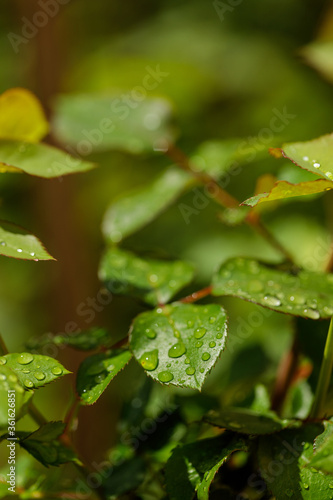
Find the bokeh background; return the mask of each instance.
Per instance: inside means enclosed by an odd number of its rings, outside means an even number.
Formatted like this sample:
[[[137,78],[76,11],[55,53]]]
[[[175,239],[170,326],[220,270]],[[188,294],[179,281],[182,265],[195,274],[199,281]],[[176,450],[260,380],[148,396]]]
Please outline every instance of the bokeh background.
[[[224,12],[220,2],[169,0],[93,0],[71,0],[58,8],[60,12],[15,52],[8,33],[21,35],[23,25],[41,8],[36,0],[2,0],[0,7],[0,91],[15,87],[29,88],[40,98],[51,121],[59,94],[80,93],[129,92],[143,81],[147,66],[169,73],[149,95],[166,98],[172,107],[178,147],[191,156],[203,141],[243,137],[255,152],[254,159],[243,168],[241,174],[230,177],[227,189],[241,201],[253,195],[257,178],[264,173],[297,180],[297,170],[261,152],[284,141],[308,140],[333,131],[333,51],[330,44],[333,39],[333,8],[331,2],[320,0],[242,0]],[[171,162],[167,156],[153,152],[137,155],[128,151],[113,150],[89,155],[88,159],[96,162],[99,167],[87,173],[53,180],[8,174],[0,175],[0,200],[1,218],[13,221],[39,236],[57,262],[29,262],[0,258],[0,329],[11,352],[22,351],[27,340],[48,332],[61,333],[70,320],[83,329],[93,326],[106,326],[117,341],[126,333],[134,315],[143,309],[135,300],[119,297],[94,315],[93,322],[78,312],[78,307],[96,296],[101,286],[97,276],[98,263],[104,247],[100,226],[105,209],[120,195],[151,180]],[[208,284],[212,273],[224,259],[234,255],[252,256],[276,262],[281,256],[248,228],[223,226],[216,215],[221,209],[212,201],[186,224],[177,204],[144,229],[126,240],[125,247],[138,251],[153,250],[157,253],[186,259],[194,263],[197,269],[196,282],[189,292]],[[238,343],[223,355],[204,386],[204,393],[235,404],[256,381],[272,378],[284,352],[291,343],[291,322],[284,316],[273,313],[254,332],[246,342]],[[265,222],[303,266],[312,270],[324,268],[329,251],[329,234],[333,221],[331,195],[281,204],[264,214]],[[133,360],[129,368],[118,377],[96,406],[82,409],[77,436],[79,450],[91,460],[101,460],[115,440],[116,424],[124,402],[132,402],[145,376]],[[74,375],[36,393],[36,403],[48,419],[62,419],[71,399],[74,381]],[[238,300],[222,299],[229,311],[231,336],[239,328],[238,318],[256,310],[255,306]],[[261,131],[268,127],[276,111],[294,116],[279,133],[267,138]],[[56,355],[74,373],[83,356],[66,348]],[[20,425],[24,429],[32,429],[32,423],[27,416]],[[191,205],[193,193],[189,193],[180,201]],[[321,258],[313,258],[318,245],[322,248]],[[158,389],[170,393],[174,389]]]

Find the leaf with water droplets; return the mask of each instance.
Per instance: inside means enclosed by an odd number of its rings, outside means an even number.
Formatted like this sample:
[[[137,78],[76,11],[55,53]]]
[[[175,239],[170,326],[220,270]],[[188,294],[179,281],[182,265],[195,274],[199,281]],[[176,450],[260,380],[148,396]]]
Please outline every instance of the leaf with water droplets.
[[[198,500],[208,500],[209,496],[209,489],[219,468],[224,464],[233,452],[242,450],[247,451],[247,444],[244,438],[235,437],[230,433],[226,433],[221,436],[214,438],[200,440],[196,442],[177,447],[173,452],[166,465],[166,487],[170,500],[192,500],[196,491]]]
[[[9,140],[18,141],[37,142],[43,138],[48,132],[48,124],[41,104],[37,98],[28,90],[21,88],[12,88],[0,95],[0,140]]]
[[[26,413],[29,402],[33,395],[32,391],[28,392],[24,390],[16,374],[8,366],[0,364],[0,429],[8,428],[9,423],[8,420],[18,420]],[[15,418],[11,419],[8,410],[12,408],[14,411]],[[9,402],[9,398],[14,394],[8,391],[15,391],[15,399],[13,399],[14,403]]]
[[[220,428],[226,429],[244,434],[250,434],[261,435],[274,433],[294,424],[292,420],[281,419],[272,411],[266,411],[262,413],[252,410],[244,408],[228,408],[219,412],[215,411],[208,413],[204,419],[207,423]]]
[[[333,474],[333,418],[328,421],[323,422],[325,429],[323,433],[316,437],[314,445],[314,454],[309,463],[308,466],[316,469],[325,473]],[[333,485],[333,477],[332,479],[332,487]]]
[[[37,237],[31,234],[22,234],[9,231],[0,226],[0,255],[19,259],[39,261],[40,260],[55,260],[45,249]]]
[[[263,263],[250,259],[234,258],[224,262],[213,278],[213,287],[212,294],[218,296],[229,295],[253,302],[276,311],[315,320],[329,318],[333,315],[333,275],[331,274],[301,270],[295,271],[282,270],[275,268],[268,264]]]
[[[137,256],[130,252],[111,247],[105,254],[101,262],[99,272],[99,278],[103,281],[110,292],[117,294],[133,295],[142,299],[150,305],[154,305],[163,304],[167,302],[182,288],[190,282],[193,278],[194,273],[193,266],[188,263],[181,261],[167,261],[152,259],[144,259]]]
[[[27,390],[37,389],[44,386],[60,377],[70,373],[56,360],[51,357],[23,352],[25,353],[11,353],[0,357],[0,365],[6,365],[15,373],[23,387]]]
[[[174,167],[170,167],[162,173],[149,184],[123,197],[111,204],[105,214],[102,225],[102,229],[106,240],[112,243],[117,243],[126,237],[144,227],[153,220],[170,205],[187,189],[195,182],[193,176],[184,171]]]
[[[313,442],[316,437],[322,430],[322,426],[318,424],[309,424],[296,429],[288,429],[269,436],[259,436],[258,455],[260,474],[275,497],[280,500],[320,500],[332,498],[332,477],[321,473],[309,465],[314,455],[313,448]]]
[[[242,204],[253,207],[261,203],[290,198],[314,194],[333,189],[333,182],[325,179],[320,179],[312,181],[295,184],[285,181],[280,181],[276,182],[273,188],[268,192],[259,194],[244,201]]]
[[[32,433],[28,432],[17,432],[16,435],[18,437],[20,446],[23,448],[46,467],[53,466],[58,466],[65,463],[72,462],[81,463],[75,454],[74,451],[66,447],[59,439],[65,429],[65,423],[58,421],[56,422],[49,422],[41,427],[36,431]]]
[[[95,164],[81,160],[83,159],[71,157],[68,153],[54,147],[44,144],[38,144],[8,141],[0,141],[0,168],[11,171],[23,172],[35,176],[45,178],[53,178],[79,172],[84,172],[90,170],[95,167]]]
[[[74,335],[59,334],[54,336],[47,335],[36,339],[31,339],[25,344],[29,350],[35,350],[51,344],[68,346],[81,351],[88,351],[96,349],[99,347],[108,345],[111,340],[111,334],[105,329],[96,327],[86,330]]]
[[[134,154],[140,154],[144,152],[151,152],[155,149],[159,150],[169,143],[173,142],[175,135],[175,130],[171,122],[172,114],[172,107],[169,101],[161,98],[147,97],[140,101],[136,101],[134,106],[130,106],[123,102],[126,91],[122,93],[106,95],[98,94],[84,94],[62,95],[56,99],[53,123],[54,134],[62,143],[71,145],[76,148],[79,154],[89,154],[94,151],[122,150]]]
[[[111,381],[128,363],[133,355],[129,351],[124,349],[118,349],[96,354],[85,359],[81,364],[78,371],[76,383],[76,388],[82,404],[86,405],[90,405],[94,404],[105,390]]]
[[[143,367],[148,375],[158,382],[200,390],[206,377],[215,364],[225,345],[227,328],[227,317],[223,308],[217,304],[204,305],[198,305],[174,303],[164,307],[143,313],[136,317],[131,327],[130,340],[130,346],[136,359]]]

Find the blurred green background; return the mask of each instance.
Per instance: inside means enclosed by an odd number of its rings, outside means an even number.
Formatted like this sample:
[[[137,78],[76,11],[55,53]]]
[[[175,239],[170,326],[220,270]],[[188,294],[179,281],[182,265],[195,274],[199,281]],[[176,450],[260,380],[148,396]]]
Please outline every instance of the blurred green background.
[[[148,66],[168,73],[148,95],[166,98],[172,106],[179,147],[190,156],[203,141],[242,137],[255,150],[254,161],[245,165],[240,174],[231,177],[227,189],[241,201],[253,195],[257,178],[264,173],[291,177],[297,173],[283,161],[257,154],[257,150],[280,145],[284,141],[308,140],[332,131],[333,91],[329,75],[321,72],[320,58],[305,49],[316,40],[329,40],[333,17],[332,2],[303,0],[245,0],[223,13],[217,2],[168,0],[86,1],[72,0],[59,7],[59,11],[35,36],[13,49],[9,34],[21,35],[23,26],[41,7],[36,0],[2,0],[0,7],[0,91],[15,87],[29,88],[41,99],[51,120],[56,96],[61,93],[128,92],[143,82]],[[93,321],[78,311],[86,307],[88,297],[95,298],[101,286],[97,277],[98,264],[104,245],[100,228],[102,217],[108,205],[121,194],[154,178],[170,161],[165,155],[156,153],[139,155],[117,150],[92,154],[88,157],[100,167],[84,174],[52,180],[6,174],[0,176],[0,196],[1,218],[13,221],[39,236],[57,262],[29,262],[0,258],[0,329],[11,352],[22,351],[26,340],[48,332],[63,333],[67,322],[73,321],[83,328],[99,325],[108,327],[116,339],[127,333],[132,317],[143,308],[133,300],[115,297],[110,305],[95,312]],[[126,239],[125,247],[138,251],[153,250],[157,253],[187,259],[197,267],[196,283],[187,293],[208,284],[214,269],[229,256],[252,256],[276,262],[281,256],[246,227],[230,228],[222,225],[216,215],[221,209],[212,201],[186,224],[177,204],[142,231]],[[204,393],[217,395],[225,402],[241,400],[244,390],[259,380],[272,377],[283,353],[291,341],[291,324],[287,317],[273,313],[245,340],[224,354],[205,385]],[[329,249],[328,236],[332,219],[331,196],[288,202],[265,214],[265,221],[301,264],[312,270],[324,268]],[[116,423],[123,401],[132,399],[145,376],[133,360],[126,372],[121,373],[96,406],[82,409],[77,441],[81,452],[92,459],[101,459],[114,440]],[[70,400],[74,376],[36,393],[36,402],[48,419],[62,419]],[[230,314],[230,335],[237,335],[239,318],[257,310],[256,306],[234,299],[222,299]],[[279,134],[268,138],[262,131],[270,127],[272,116],[285,111],[293,116]],[[82,356],[69,350],[61,350],[57,356],[67,367],[75,372]],[[244,370],[244,360],[249,356],[256,361],[251,372]],[[191,191],[180,201],[190,205],[194,196]],[[20,426],[30,430],[32,425],[27,416]],[[323,249],[320,259],[313,257],[318,246]]]

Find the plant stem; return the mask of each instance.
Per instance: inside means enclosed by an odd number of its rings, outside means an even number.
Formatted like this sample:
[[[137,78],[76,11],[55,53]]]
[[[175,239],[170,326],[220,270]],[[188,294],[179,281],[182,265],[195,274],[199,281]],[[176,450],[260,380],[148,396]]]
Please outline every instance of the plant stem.
[[[0,335],[0,355],[2,356],[8,354],[8,350],[4,341],[1,332]]]
[[[209,286],[207,287],[202,289],[196,292],[195,292],[188,296],[180,300],[180,302],[185,303],[191,303],[201,299],[211,294],[213,286]]]
[[[28,412],[31,418],[40,426],[44,425],[49,422],[47,420],[33,403],[31,403],[29,407]]]
[[[325,346],[324,352],[319,378],[316,389],[315,396],[312,408],[310,414],[310,418],[321,418],[328,389],[331,377],[333,364],[333,319],[332,317],[330,324]]]
[[[296,332],[294,338],[292,345],[290,349],[283,357],[280,363],[278,370],[277,376],[273,393],[272,398],[271,409],[277,412],[280,411],[284,402],[290,386],[293,380],[293,378],[298,366],[299,356],[299,347],[298,340]]]

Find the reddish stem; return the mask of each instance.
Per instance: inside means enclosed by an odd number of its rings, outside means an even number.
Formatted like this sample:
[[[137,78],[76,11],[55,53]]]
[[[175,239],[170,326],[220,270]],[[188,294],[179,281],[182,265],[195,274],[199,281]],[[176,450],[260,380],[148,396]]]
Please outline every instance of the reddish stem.
[[[180,300],[180,302],[185,303],[191,303],[199,300],[209,295],[211,295],[213,287],[212,286],[208,286],[208,287],[202,289],[196,292],[195,292],[188,296]]]

